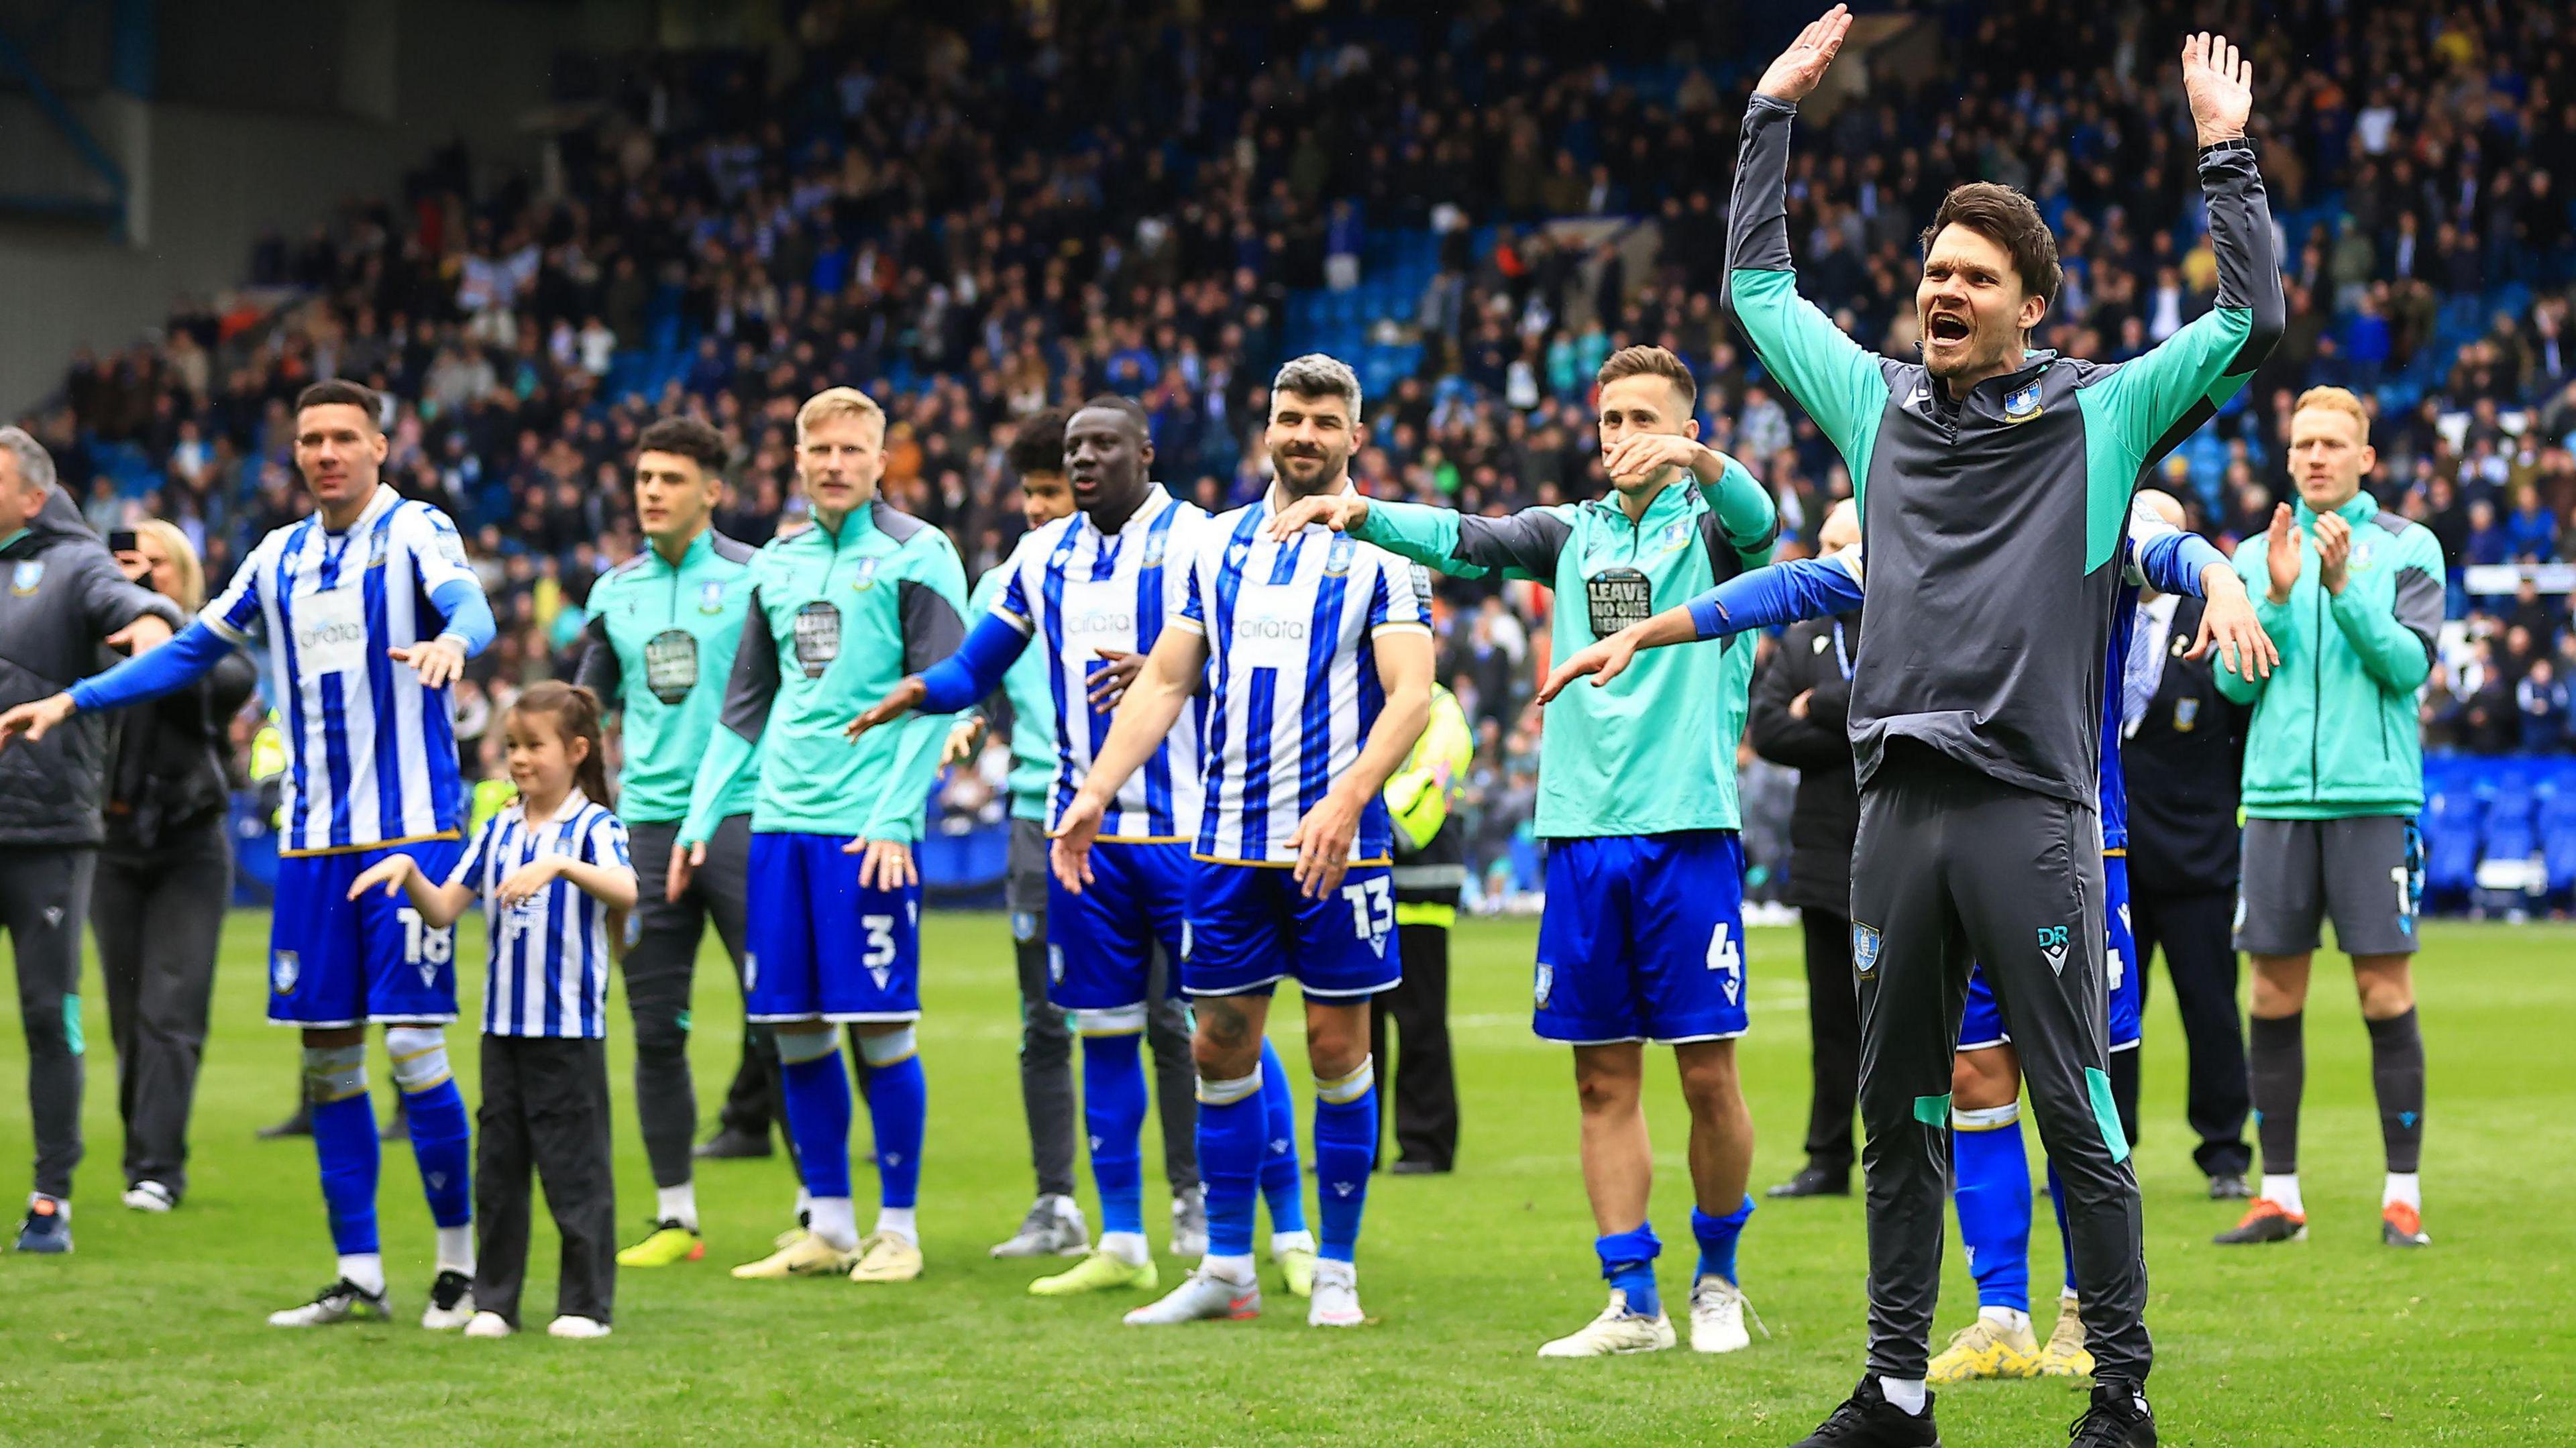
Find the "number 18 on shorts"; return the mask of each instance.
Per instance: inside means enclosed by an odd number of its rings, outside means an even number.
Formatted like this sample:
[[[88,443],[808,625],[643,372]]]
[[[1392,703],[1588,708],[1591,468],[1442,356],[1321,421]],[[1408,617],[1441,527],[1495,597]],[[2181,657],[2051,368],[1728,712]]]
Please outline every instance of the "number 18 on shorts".
[[[1742,848],[1735,831],[1711,830],[1644,836],[1561,839],[1550,843],[1545,872],[1546,902],[1542,916],[1533,986],[1535,1033],[1544,1039],[1582,1045],[1640,1041],[1668,1044],[1738,1037],[1748,1028],[1741,914]]]

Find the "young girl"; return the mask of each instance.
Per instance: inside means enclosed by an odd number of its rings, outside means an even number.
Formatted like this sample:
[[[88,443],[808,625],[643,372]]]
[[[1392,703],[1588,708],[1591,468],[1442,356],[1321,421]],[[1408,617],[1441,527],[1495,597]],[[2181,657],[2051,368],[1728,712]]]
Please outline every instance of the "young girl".
[[[519,799],[484,824],[444,884],[432,884],[408,855],[393,855],[359,876],[350,897],[377,886],[406,893],[427,926],[444,929],[480,898],[489,930],[476,1181],[478,1256],[468,1337],[501,1337],[516,1332],[531,1213],[531,1165],[541,1174],[562,1242],[557,1315],[547,1330],[560,1339],[609,1335],[614,1281],[614,1210],[604,1016],[611,944],[638,895],[624,826],[609,812],[598,699],[588,690],[547,681],[526,690],[503,718],[508,766]]]

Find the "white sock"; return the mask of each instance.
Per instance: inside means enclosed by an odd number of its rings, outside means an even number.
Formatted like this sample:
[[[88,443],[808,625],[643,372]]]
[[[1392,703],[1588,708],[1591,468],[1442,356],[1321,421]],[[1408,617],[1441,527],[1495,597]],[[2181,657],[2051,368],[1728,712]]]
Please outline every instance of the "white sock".
[[[898,1236],[917,1247],[920,1241],[913,1208],[881,1207],[873,1229],[873,1233]]]
[[[1141,1266],[1150,1260],[1150,1251],[1146,1237],[1142,1232],[1106,1232],[1099,1238],[1099,1249],[1132,1266]]]
[[[693,1180],[674,1187],[656,1187],[656,1213],[659,1220],[676,1221],[693,1233],[700,1229]]]
[[[1202,1258],[1202,1270],[1215,1277],[1237,1284],[1249,1284],[1257,1280],[1256,1272],[1251,1253],[1222,1255],[1210,1254]]]
[[[1980,1306],[1979,1317],[2008,1331],[2028,1334],[2031,1330],[2031,1319],[2028,1312],[1999,1306]]]
[[[2386,1174],[2382,1207],[2401,1203],[2420,1212],[2421,1205],[2419,1173],[2390,1173]]]
[[[1878,1380],[1887,1401],[1910,1415],[1922,1415],[1926,1406],[1926,1388],[1924,1380],[1900,1380],[1882,1376]]]
[[[1276,1259],[1291,1251],[1313,1252],[1317,1250],[1316,1242],[1311,1232],[1303,1229],[1295,1231],[1274,1232],[1270,1244],[1271,1256]]]
[[[476,1268],[474,1228],[469,1224],[436,1228],[436,1263],[439,1271],[454,1270],[472,1276]]]
[[[2279,1205],[2290,1215],[2303,1217],[2305,1212],[2296,1173],[2281,1175],[2267,1173],[2262,1176],[2258,1195]]]
[[[809,1232],[842,1252],[854,1249],[858,1242],[852,1202],[849,1197],[819,1198],[809,1198],[807,1209],[810,1213]]]
[[[372,1295],[381,1295],[386,1288],[381,1253],[343,1254],[337,1259],[340,1276]]]
[[[2076,1289],[2069,1287],[2061,1287],[2060,1301],[2062,1307],[2078,1304],[2080,1295]]]

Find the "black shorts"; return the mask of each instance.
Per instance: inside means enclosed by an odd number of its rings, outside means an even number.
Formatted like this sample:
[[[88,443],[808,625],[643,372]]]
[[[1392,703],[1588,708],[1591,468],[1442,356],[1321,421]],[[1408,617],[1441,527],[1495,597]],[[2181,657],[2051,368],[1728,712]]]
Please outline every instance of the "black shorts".
[[[2321,945],[2321,922],[2331,918],[2339,948],[2348,955],[2406,955],[2418,950],[2416,915],[2421,892],[2423,851],[2412,819],[2400,816],[2366,816],[2331,820],[2248,819],[2244,828],[2243,865],[2234,923],[2234,948],[2257,955],[2284,956],[2311,953]]]

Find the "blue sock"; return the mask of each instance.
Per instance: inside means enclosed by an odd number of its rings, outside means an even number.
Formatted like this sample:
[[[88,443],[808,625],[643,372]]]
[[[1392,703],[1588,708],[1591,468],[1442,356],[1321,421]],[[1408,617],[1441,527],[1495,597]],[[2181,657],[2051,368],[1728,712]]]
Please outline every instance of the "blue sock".
[[[1736,1210],[1723,1217],[1712,1217],[1694,1207],[1691,1218],[1692,1232],[1700,1250],[1695,1276],[1714,1275],[1730,1283],[1737,1283],[1737,1245],[1744,1227],[1755,1209],[1756,1203],[1748,1194]]]
[[[443,1228],[469,1225],[472,1219],[471,1146],[468,1113],[454,1078],[446,1076],[429,1088],[405,1094],[407,1125],[425,1196],[435,1224]]]
[[[1209,1255],[1217,1257],[1246,1257],[1252,1252],[1256,1194],[1263,1153],[1264,1108],[1258,1076],[1236,1081],[1200,1082],[1196,1133],[1209,1227]]]
[[[1611,1287],[1625,1292],[1629,1312],[1652,1318],[1662,1312],[1655,1274],[1655,1262],[1660,1252],[1660,1243],[1649,1222],[1629,1232],[1599,1237],[1595,1244],[1602,1266],[1602,1275]]]
[[[1147,1110],[1148,1086],[1140,1055],[1142,1036],[1134,1031],[1117,1034],[1089,1035],[1082,1038],[1084,1111],[1090,1156],[1100,1204],[1102,1230],[1106,1233],[1143,1233],[1141,1133]]]
[[[2064,1292],[2071,1294],[2077,1293],[2074,1256],[2065,1198],[2060,1178],[2053,1159],[2046,1168],[2046,1181],[2060,1236],[2064,1263]],[[2028,1193],[2025,1183],[2024,1196],[2027,1201]]]
[[[1299,1153],[1294,1099],[1284,1065],[1273,1044],[1265,1037],[1262,1047],[1261,1097],[1265,1126],[1264,1152],[1259,1175],[1261,1192],[1267,1202],[1274,1233],[1287,1233],[1307,1230],[1303,1209],[1303,1174]]]
[[[905,1054],[898,1062],[868,1065],[866,1096],[875,1144],[880,1182],[880,1206],[908,1210],[916,1205],[920,1172],[920,1158],[926,1130],[926,1075],[918,1054]]]
[[[1380,1133],[1379,1108],[1372,1061],[1364,1060],[1359,1069],[1336,1081],[1317,1081],[1314,1114],[1314,1135],[1321,1223],[1319,1254],[1322,1258],[1346,1262],[1353,1260]]]
[[[322,1189],[336,1253],[343,1256],[370,1254],[380,1251],[376,1202],[380,1154],[370,1098],[364,1091],[340,1099],[314,1104],[310,1117]]]
[[[2017,1107],[1991,1112],[1954,1113],[1953,1156],[1956,1210],[1980,1306],[2029,1311],[2029,1248],[2032,1225],[2032,1191]],[[2011,1113],[1999,1122],[1990,1119],[2001,1113]],[[1963,1125],[1962,1117],[1983,1118]]]
[[[848,1141],[853,1117],[851,1086],[837,1044],[824,1055],[804,1060],[782,1062],[783,1096],[788,1129],[795,1142],[807,1195],[819,1198],[847,1198],[851,1195]]]

